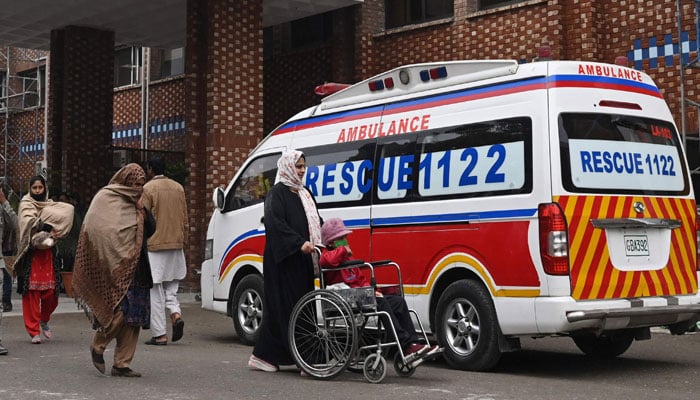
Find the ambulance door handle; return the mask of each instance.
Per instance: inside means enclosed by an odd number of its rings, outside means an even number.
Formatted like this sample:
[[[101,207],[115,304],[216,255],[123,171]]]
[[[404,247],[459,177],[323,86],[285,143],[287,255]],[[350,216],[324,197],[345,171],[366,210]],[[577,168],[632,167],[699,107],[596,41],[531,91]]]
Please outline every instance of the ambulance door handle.
[[[640,228],[663,229],[676,229],[681,227],[681,223],[679,220],[671,219],[645,218],[612,218],[608,219],[591,219],[590,222],[595,228],[602,229],[621,229]]]

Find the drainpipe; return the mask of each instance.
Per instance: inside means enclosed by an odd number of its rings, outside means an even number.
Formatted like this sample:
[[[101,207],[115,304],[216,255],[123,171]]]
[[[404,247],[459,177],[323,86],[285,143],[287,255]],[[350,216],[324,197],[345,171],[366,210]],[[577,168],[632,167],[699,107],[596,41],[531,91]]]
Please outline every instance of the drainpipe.
[[[146,150],[148,149],[149,119],[149,90],[150,68],[150,49],[147,47],[142,47],[142,61],[141,98],[141,130],[142,134],[141,139],[141,149]]]

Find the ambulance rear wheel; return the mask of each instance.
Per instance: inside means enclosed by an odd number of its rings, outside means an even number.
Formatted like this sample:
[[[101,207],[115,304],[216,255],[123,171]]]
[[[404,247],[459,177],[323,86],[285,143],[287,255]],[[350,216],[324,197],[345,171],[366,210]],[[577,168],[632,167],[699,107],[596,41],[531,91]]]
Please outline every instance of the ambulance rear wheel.
[[[259,328],[262,321],[263,311],[263,307],[264,285],[262,276],[255,274],[250,274],[242,279],[236,286],[231,299],[231,314],[233,321],[234,328],[242,344],[249,345],[253,345],[257,339],[259,334]]]
[[[630,331],[621,330],[619,331],[606,332],[599,336],[590,333],[573,336],[574,343],[583,353],[589,356],[605,359],[614,358],[622,354],[628,350],[634,340],[634,334]]]
[[[483,371],[492,369],[499,362],[501,355],[498,343],[498,328],[496,311],[489,292],[484,285],[477,281],[465,279],[455,282],[448,286],[439,299],[436,311],[436,334],[441,347],[443,347],[443,356],[449,365],[462,370]]]

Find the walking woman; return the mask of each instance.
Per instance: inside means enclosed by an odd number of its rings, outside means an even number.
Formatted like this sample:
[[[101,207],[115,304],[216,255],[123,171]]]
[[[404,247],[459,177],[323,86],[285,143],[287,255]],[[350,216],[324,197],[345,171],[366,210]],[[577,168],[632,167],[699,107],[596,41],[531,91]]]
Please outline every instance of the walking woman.
[[[150,304],[149,291],[153,284],[146,250],[146,240],[155,230],[155,222],[150,213],[142,206],[141,199],[146,176],[144,171],[137,163],[131,163],[122,168],[113,176],[108,185],[102,188],[93,199],[83,221],[78,243],[73,280],[73,289],[79,306],[84,309],[95,330],[90,348],[93,365],[101,373],[105,373],[105,363],[103,355],[107,345],[116,338],[116,344],[111,375],[123,377],[141,377],[139,373],[130,368],[137,344],[140,328],[149,328],[150,314]]]
[[[264,288],[263,320],[260,328],[260,335],[248,363],[248,367],[269,372],[277,371],[279,365],[288,365],[295,364],[290,352],[288,340],[288,332],[289,318],[296,303],[302,296],[313,289],[314,270],[311,254],[314,250],[314,245],[321,245],[321,221],[313,196],[303,185],[303,180],[306,170],[306,162],[302,151],[292,150],[284,153],[278,161],[278,173],[276,183],[265,197],[264,212],[264,220],[266,235],[266,241],[263,264]]]
[[[41,176],[35,176],[30,181],[29,193],[21,199],[18,210],[20,235],[18,256],[15,262],[15,270],[17,277],[17,292],[22,295],[22,308],[25,327],[34,345],[42,342],[40,332],[47,339],[51,339],[53,334],[48,324],[52,314],[58,304],[58,298],[60,283],[60,261],[55,244],[56,240],[68,234],[72,226],[74,210],[72,205],[53,201],[48,198],[48,191],[45,179]]]

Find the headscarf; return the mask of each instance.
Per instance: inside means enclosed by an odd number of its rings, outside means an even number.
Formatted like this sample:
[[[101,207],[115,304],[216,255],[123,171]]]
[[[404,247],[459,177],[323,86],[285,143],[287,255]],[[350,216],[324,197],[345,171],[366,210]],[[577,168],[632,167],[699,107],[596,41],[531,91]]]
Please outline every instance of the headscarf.
[[[94,327],[101,331],[112,322],[114,311],[125,295],[133,279],[143,244],[144,214],[140,200],[144,187],[135,183],[140,179],[145,179],[145,172],[137,163],[130,163],[119,170],[111,179],[108,185],[99,190],[93,199],[83,221],[77,248],[73,277],[73,287],[78,305],[85,310]]]
[[[45,180],[42,176],[38,175],[30,179],[29,186],[29,192],[28,192],[33,199],[37,201],[46,201],[48,198],[48,192],[46,182]],[[44,188],[43,192],[38,194],[34,194],[31,188],[36,181],[40,181],[42,184]]]
[[[31,194],[31,190],[20,199],[18,210],[19,240],[18,255],[15,260],[14,268],[17,274],[23,274],[22,266],[24,257],[29,250],[32,236],[44,223],[50,224],[53,228],[57,238],[63,237],[69,233],[72,227],[74,214],[74,208],[71,204],[59,202],[54,202],[48,198],[48,189],[42,176],[36,176],[30,180],[30,186],[39,179],[44,185],[44,196],[39,196],[44,201],[38,201]]]
[[[310,235],[310,240],[313,245],[322,245],[320,219],[316,205],[309,191],[305,188],[301,179],[298,175],[295,166],[299,159],[304,156],[302,152],[297,150],[290,150],[283,153],[277,163],[278,169],[277,177],[275,183],[281,182],[286,186],[295,190],[302,202],[308,222]]]

